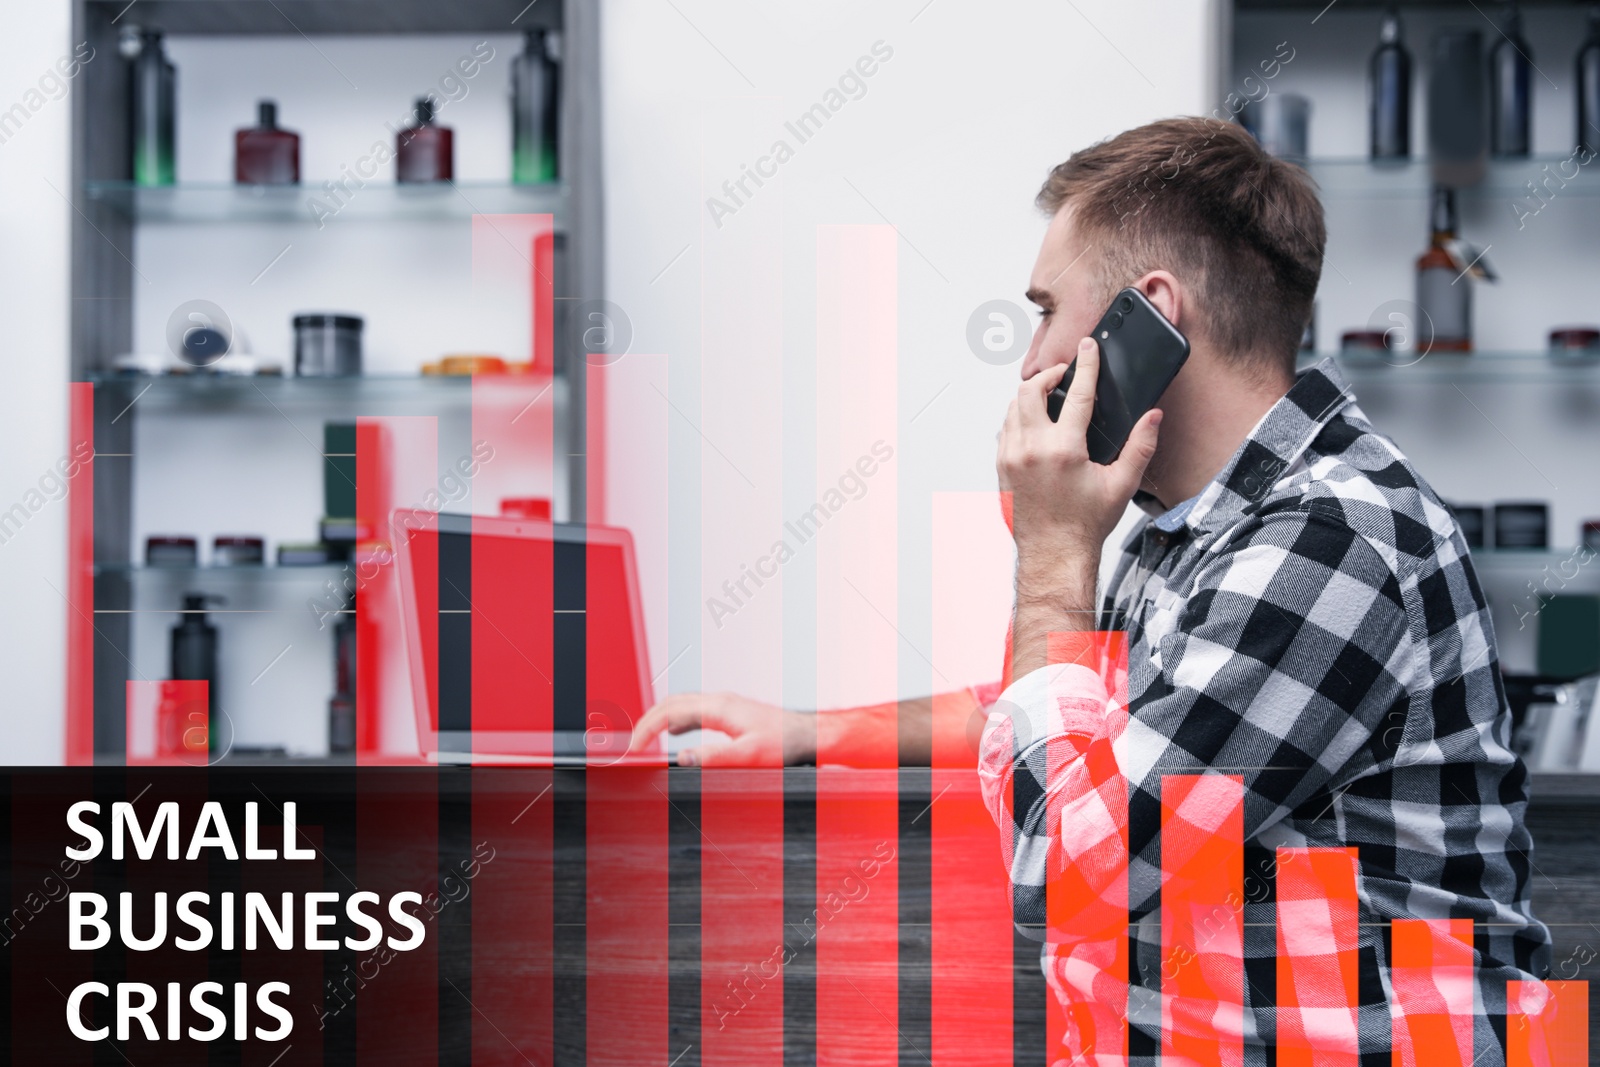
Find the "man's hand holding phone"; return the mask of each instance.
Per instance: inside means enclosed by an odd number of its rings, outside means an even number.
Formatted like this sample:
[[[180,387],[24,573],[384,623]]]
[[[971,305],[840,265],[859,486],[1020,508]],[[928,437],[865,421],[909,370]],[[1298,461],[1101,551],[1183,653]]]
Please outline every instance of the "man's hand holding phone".
[[[1117,460],[1105,466],[1090,460],[1087,438],[1100,368],[1100,348],[1091,338],[1080,340],[1073,378],[1058,421],[1049,420],[1046,397],[1066,373],[1066,363],[1045,370],[1023,383],[1009,409],[998,439],[997,470],[1001,492],[1009,495],[1011,526],[1017,549],[1017,668],[1043,666],[1043,633],[1024,635],[1025,608],[1041,604],[1060,617],[1040,621],[1055,631],[1092,629],[1101,545],[1120,519],[1139,485],[1156,447],[1161,411],[1152,408],[1137,421]],[[1038,650],[1020,648],[1024,636],[1037,637]]]

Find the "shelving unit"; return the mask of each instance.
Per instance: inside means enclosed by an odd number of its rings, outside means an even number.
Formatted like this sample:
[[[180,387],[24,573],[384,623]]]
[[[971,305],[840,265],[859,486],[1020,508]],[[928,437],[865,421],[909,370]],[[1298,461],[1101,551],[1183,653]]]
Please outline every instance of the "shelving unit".
[[[310,180],[298,186],[240,186],[233,183],[190,183],[160,188],[139,186],[127,181],[90,181],[84,186],[87,199],[109,207],[133,223],[177,223],[264,222],[322,227],[331,219],[400,222],[449,219],[469,220],[475,215],[512,214],[551,214],[563,223],[569,216],[569,191],[559,184],[520,185],[511,183],[458,181],[410,185],[373,181],[334,197],[320,181]]]
[[[1428,161],[1420,157],[1405,161],[1373,161],[1365,157],[1325,157],[1311,160],[1307,168],[1325,199],[1396,199],[1428,197],[1433,186],[1432,169]],[[1482,183],[1459,190],[1463,200],[1509,199],[1532,196],[1527,183],[1551,182],[1551,188],[1562,196],[1594,197],[1600,194],[1600,174],[1592,164],[1581,166],[1569,155],[1537,156],[1520,160],[1490,160]]]
[[[1529,383],[1564,388],[1600,388],[1600,359],[1553,359],[1545,353],[1482,353],[1463,354],[1439,352],[1421,354],[1396,351],[1385,354],[1335,356],[1339,369],[1352,383],[1433,387],[1455,383]],[[1308,355],[1300,360],[1302,368],[1313,365],[1323,357]]]
[[[530,5],[524,0],[276,0],[144,0],[131,10],[125,0],[74,0],[74,39],[89,42],[97,59],[84,65],[73,91],[72,377],[94,392],[93,665],[75,660],[72,670],[93,675],[93,735],[96,762],[117,762],[124,748],[124,684],[131,678],[164,677],[165,629],[176,617],[176,598],[185,591],[219,592],[231,599],[221,616],[228,656],[265,641],[261,661],[221,671],[223,690],[253,676],[287,642],[295,646],[255,689],[297,670],[306,679],[331,671],[331,647],[324,631],[292,642],[246,630],[271,617],[302,627],[308,597],[344,578],[345,566],[152,568],[141,565],[140,529],[167,521],[149,500],[136,498],[135,485],[176,484],[198,504],[277,491],[228,481],[216,464],[218,433],[255,420],[276,426],[276,436],[255,446],[262,455],[280,449],[300,541],[315,539],[315,513],[301,516],[320,465],[321,422],[371,416],[420,419],[435,427],[440,468],[473,448],[475,416],[539,408],[554,437],[535,461],[548,465],[557,515],[587,515],[586,377],[562,340],[573,309],[603,298],[598,12],[582,0]],[[386,176],[367,181],[336,200],[315,171],[296,187],[244,187],[185,176],[182,103],[179,116],[179,184],[145,189],[130,182],[129,77],[117,43],[128,23],[161,28],[171,42],[204,41],[209,54],[277,39],[308,49],[307,71],[336,78],[326,52],[340,47],[409,47],[438,35],[469,34],[513,40],[533,27],[561,31],[561,181],[523,185],[456,170],[462,181],[402,187]],[[471,378],[392,373],[394,358],[363,378],[335,379],[200,374],[147,376],[118,374],[111,361],[137,347],[136,306],[145,300],[145,316],[166,315],[165,277],[146,278],[137,266],[143,241],[193,244],[183,296],[208,294],[210,249],[255,242],[295,252],[289,263],[298,271],[352,246],[370,250],[375,235],[427,232],[436,249],[442,234],[476,232],[475,220],[496,216],[550,216],[554,232],[553,372]],[[397,295],[388,316],[406,324],[431,315],[469,322],[472,308],[442,299],[434,307]],[[286,295],[280,323],[295,309],[319,307],[319,292],[308,284],[296,291],[294,275],[269,277]],[[508,78],[511,56],[502,48],[471,91],[497,93]],[[274,337],[256,338],[265,362],[283,365],[286,353]],[[202,475],[171,465],[191,438]],[[317,707],[289,707],[287,715],[326,717],[324,692]],[[393,134],[363,127],[360,146]],[[449,349],[400,360],[414,366]],[[531,302],[533,295],[524,289],[508,298]],[[419,88],[438,72],[419,70]],[[513,362],[528,354],[500,351]]]

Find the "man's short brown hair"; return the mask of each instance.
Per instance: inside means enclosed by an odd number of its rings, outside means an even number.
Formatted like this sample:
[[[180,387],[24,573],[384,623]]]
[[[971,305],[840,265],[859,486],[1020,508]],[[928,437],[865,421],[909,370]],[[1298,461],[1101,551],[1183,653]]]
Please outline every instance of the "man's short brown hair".
[[[1152,269],[1169,269],[1194,293],[1199,331],[1226,356],[1257,368],[1292,368],[1318,285],[1326,237],[1322,206],[1310,177],[1299,167],[1269,156],[1242,127],[1215,119],[1174,118],[1139,127],[1078,152],[1052,170],[1037,196],[1037,204],[1051,214],[1070,204],[1077,233],[1100,255],[1104,301]]]

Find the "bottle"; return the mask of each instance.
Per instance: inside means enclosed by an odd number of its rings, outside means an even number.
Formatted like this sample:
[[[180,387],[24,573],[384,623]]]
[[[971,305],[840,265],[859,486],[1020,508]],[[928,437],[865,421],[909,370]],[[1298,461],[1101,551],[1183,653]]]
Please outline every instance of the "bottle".
[[[178,623],[171,630],[170,653],[170,677],[175,680],[202,680],[207,682],[207,731],[209,751],[215,752],[217,748],[216,712],[217,704],[217,651],[218,631],[207,619],[205,611],[209,603],[220,602],[220,598],[194,593],[186,593],[183,597],[183,612]]]
[[[132,82],[130,97],[132,109],[132,171],[135,184],[141,186],[169,186],[175,184],[175,68],[163,53],[163,33],[157,29],[139,32],[137,50],[131,70]]]
[[[1372,55],[1369,68],[1369,124],[1370,158],[1374,160],[1396,160],[1410,158],[1411,56],[1401,41],[1401,25],[1397,3],[1392,3],[1383,20],[1379,46]]]
[[[434,104],[431,96],[417,99],[414,111],[416,124],[400,131],[396,137],[397,181],[403,183],[448,181],[453,178],[453,130],[434,124]]]
[[[556,181],[559,175],[558,148],[560,88],[560,36],[554,31],[531,29],[526,32],[523,52],[514,59],[512,68],[513,182],[520,184]]]
[[[335,662],[335,691],[329,702],[329,754],[347,754],[355,751],[357,743],[357,717],[355,699],[357,646],[356,642],[355,597],[352,593],[347,599],[345,612],[341,613],[333,631]]]
[[[1457,220],[1455,190],[1443,186],[1434,188],[1431,209],[1432,236],[1429,249],[1417,260],[1416,301],[1420,313],[1417,328],[1417,349],[1420,355],[1430,351],[1471,352],[1471,280],[1458,265],[1448,246],[1456,237]]]
[[[1490,62],[1491,82],[1491,153],[1498,158],[1526,158],[1530,152],[1531,129],[1532,60],[1530,47],[1522,34],[1519,0],[1512,0],[1500,39],[1491,50]]]
[[[260,100],[258,104],[258,123],[256,127],[238,129],[235,136],[236,157],[235,166],[235,181],[240,184],[267,185],[294,185],[299,183],[300,136],[276,126],[276,103],[270,100]]]
[[[1600,3],[1589,7],[1589,34],[1578,54],[1576,64],[1576,82],[1578,87],[1577,118],[1578,128],[1576,142],[1580,153],[1600,154]]]

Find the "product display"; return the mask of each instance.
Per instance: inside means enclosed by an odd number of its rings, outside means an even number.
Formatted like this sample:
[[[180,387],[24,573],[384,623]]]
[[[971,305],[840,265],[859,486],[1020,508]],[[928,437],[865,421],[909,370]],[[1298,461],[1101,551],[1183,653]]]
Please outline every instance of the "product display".
[[[198,545],[196,537],[178,535],[176,536],[151,536],[146,539],[146,565],[152,567],[194,567],[198,565]]]
[[[132,110],[132,173],[135,184],[142,186],[170,186],[176,182],[175,147],[175,68],[164,54],[162,33],[158,30],[146,30],[138,35],[137,44],[129,43],[128,51],[135,49],[131,71],[132,81],[130,99]]]
[[[1549,521],[1549,506],[1542,502],[1496,503],[1494,510],[1494,546],[1497,550],[1518,549],[1544,549],[1549,547],[1548,533]]]
[[[560,36],[556,32],[530,28],[526,33],[523,52],[514,58],[512,68],[513,182],[521,184],[555,181],[559,175]]]
[[[1577,87],[1577,125],[1576,144],[1581,153],[1600,154],[1600,4],[1592,4],[1588,11],[1589,33],[1576,58],[1575,83]]]
[[[235,182],[242,184],[269,185],[294,185],[300,182],[299,160],[300,139],[298,134],[279,128],[276,123],[276,104],[270,100],[260,100],[258,104],[258,126],[239,129],[235,135]]]
[[[360,316],[334,313],[304,313],[293,317],[296,375],[304,377],[343,377],[360,376],[362,368],[362,333],[364,321]]]
[[[214,538],[212,560],[212,564],[219,567],[242,566],[258,566],[263,564],[265,559],[264,539],[260,537],[231,535],[220,535]]]
[[[453,131],[449,128],[437,125],[434,120],[434,104],[431,96],[417,99],[414,110],[415,124],[399,132],[396,138],[397,181],[401,183],[419,183],[449,181],[453,179]]]
[[[1498,158],[1526,158],[1531,150],[1532,68],[1531,49],[1521,30],[1521,14],[1518,0],[1512,0],[1500,37],[1490,52],[1491,89],[1490,94],[1491,151]]]
[[[499,500],[499,514],[504,517],[550,521],[552,516],[550,499],[541,497],[510,497]]]
[[[1460,277],[1465,265],[1459,264],[1449,245],[1456,240],[1456,202],[1453,188],[1436,187],[1432,197],[1430,247],[1416,262],[1416,305],[1425,318],[1418,323],[1420,351],[1470,352],[1472,348],[1472,294],[1469,279]]]
[[[1592,327],[1566,327],[1552,330],[1548,336],[1549,354],[1552,359],[1586,360],[1600,358],[1600,328]]]
[[[310,543],[284,543],[279,545],[277,551],[277,562],[280,567],[316,566],[329,563],[329,555],[327,546],[316,542]]]
[[[1600,520],[1589,520],[1582,523],[1580,533],[1580,545],[1586,550],[1592,552],[1600,552]]]
[[[1401,24],[1397,4],[1391,4],[1383,20],[1379,46],[1371,57],[1368,81],[1369,109],[1369,153],[1372,160],[1393,160],[1410,158],[1411,56],[1401,41]]]
[[[1307,163],[1309,156],[1309,127],[1311,104],[1309,98],[1296,94],[1275,92],[1249,105],[1244,112],[1246,126],[1266,151],[1273,156],[1302,165]]]
[[[1341,336],[1340,353],[1345,356],[1369,356],[1386,354],[1389,349],[1387,332],[1374,330],[1352,330],[1344,332]]]
[[[357,646],[356,633],[355,596],[350,595],[333,628],[335,671],[335,691],[329,702],[328,727],[329,754],[345,754],[355,751],[357,738],[357,723],[355,699]]]
[[[207,621],[206,610],[208,605],[222,602],[221,598],[197,593],[185,593],[180,621],[171,629],[170,652],[170,677],[175,680],[204,681],[208,682],[208,733],[211,751],[215,751],[218,732],[216,728],[218,630]]]
[[[1482,34],[1476,30],[1449,29],[1438,32],[1432,42],[1427,91],[1428,146],[1434,183],[1454,188],[1473,185],[1482,180],[1487,170],[1488,136],[1485,66]]]
[[[1457,523],[1469,548],[1478,549],[1486,547],[1485,537],[1486,533],[1486,509],[1480,505],[1455,504],[1447,502],[1447,506]]]

